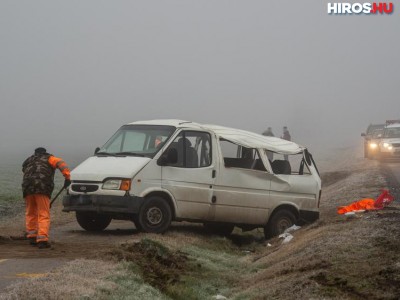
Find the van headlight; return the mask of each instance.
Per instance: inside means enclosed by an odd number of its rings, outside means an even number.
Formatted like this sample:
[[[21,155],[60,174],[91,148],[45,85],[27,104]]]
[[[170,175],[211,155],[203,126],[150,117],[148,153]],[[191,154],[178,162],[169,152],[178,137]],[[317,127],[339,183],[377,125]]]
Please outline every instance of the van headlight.
[[[389,150],[391,150],[393,148],[391,144],[387,143],[383,143],[383,147]]]
[[[102,189],[109,190],[121,190],[128,191],[130,190],[131,180],[129,179],[112,179],[105,181],[103,184]]]
[[[376,149],[378,145],[375,143],[370,143],[370,145],[369,145],[371,149]]]

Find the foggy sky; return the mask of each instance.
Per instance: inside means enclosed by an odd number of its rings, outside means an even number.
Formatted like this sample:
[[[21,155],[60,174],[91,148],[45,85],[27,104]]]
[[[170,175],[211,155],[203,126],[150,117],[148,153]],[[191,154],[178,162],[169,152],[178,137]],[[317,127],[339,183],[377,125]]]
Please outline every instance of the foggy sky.
[[[147,1],[10,1],[0,1],[0,162],[24,158],[32,153],[35,147],[44,146],[54,154],[62,156],[67,160],[82,159],[91,154],[96,146],[101,146],[122,124],[138,120],[165,118],[175,118],[228,126],[260,132],[271,126],[276,136],[282,134],[282,125],[287,125],[294,141],[315,149],[322,147],[342,147],[361,143],[360,133],[364,131],[368,124],[400,117],[400,78],[399,74],[400,32],[400,2],[394,2],[394,13],[389,16],[330,16],[326,11],[327,1],[185,1]]]

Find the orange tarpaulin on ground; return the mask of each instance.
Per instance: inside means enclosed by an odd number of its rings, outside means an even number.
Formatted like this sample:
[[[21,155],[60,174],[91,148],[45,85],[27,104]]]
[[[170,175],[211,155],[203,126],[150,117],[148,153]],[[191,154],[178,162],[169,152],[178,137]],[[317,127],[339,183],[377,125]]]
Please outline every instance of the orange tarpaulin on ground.
[[[351,212],[361,210],[376,210],[381,209],[385,206],[387,205],[394,200],[394,197],[386,190],[382,190],[382,192],[380,195],[376,200],[367,198],[354,202],[351,204],[347,206],[342,206],[337,208],[337,213],[340,214],[344,214],[348,212]]]

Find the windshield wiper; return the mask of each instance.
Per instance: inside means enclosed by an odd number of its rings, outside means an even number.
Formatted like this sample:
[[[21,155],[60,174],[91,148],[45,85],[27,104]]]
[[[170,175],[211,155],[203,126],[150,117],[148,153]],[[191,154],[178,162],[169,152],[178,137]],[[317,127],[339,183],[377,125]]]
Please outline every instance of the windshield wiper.
[[[94,155],[99,156],[97,155],[110,156],[118,156],[114,153],[102,152],[98,152]]]
[[[123,155],[132,156],[136,156],[145,157],[145,155],[139,153],[131,152],[119,152],[114,154],[119,155]]]

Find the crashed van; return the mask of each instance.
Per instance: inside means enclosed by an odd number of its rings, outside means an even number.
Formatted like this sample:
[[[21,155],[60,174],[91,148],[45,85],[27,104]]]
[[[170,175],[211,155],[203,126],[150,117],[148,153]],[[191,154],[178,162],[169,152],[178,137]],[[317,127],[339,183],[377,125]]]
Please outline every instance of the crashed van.
[[[312,156],[307,149],[295,143],[274,137],[268,137],[242,130],[178,120],[154,120],[134,122],[124,125],[100,148],[96,149],[95,154],[76,167],[71,174],[72,183],[63,199],[64,212],[76,211],[76,218],[81,227],[89,231],[103,231],[113,219],[133,221],[138,229],[146,232],[163,233],[169,228],[172,221],[186,221],[203,223],[206,229],[219,234],[230,234],[235,226],[247,230],[263,227],[266,238],[277,235],[296,223],[312,222],[319,218],[319,205],[321,194],[321,180],[315,163]]]

